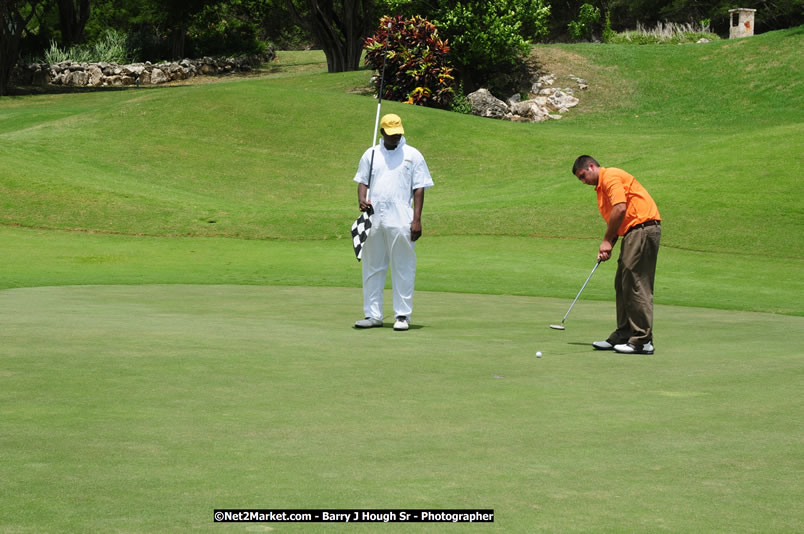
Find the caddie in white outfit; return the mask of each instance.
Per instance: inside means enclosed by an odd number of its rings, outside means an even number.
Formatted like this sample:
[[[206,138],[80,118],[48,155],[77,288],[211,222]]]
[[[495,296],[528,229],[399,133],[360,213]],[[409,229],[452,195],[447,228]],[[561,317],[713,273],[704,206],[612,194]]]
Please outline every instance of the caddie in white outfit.
[[[371,230],[363,249],[362,266],[364,305],[364,319],[356,321],[355,328],[369,328],[382,326],[383,312],[383,295],[387,272],[390,263],[393,294],[393,306],[395,317],[394,330],[408,330],[411,313],[416,269],[415,241],[421,236],[421,215],[424,198],[424,191],[434,185],[424,158],[418,150],[406,144],[401,120],[396,114],[387,114],[381,120],[383,141],[363,154],[354,179],[358,184],[358,198],[361,211],[373,210]],[[372,175],[369,181],[369,168]]]

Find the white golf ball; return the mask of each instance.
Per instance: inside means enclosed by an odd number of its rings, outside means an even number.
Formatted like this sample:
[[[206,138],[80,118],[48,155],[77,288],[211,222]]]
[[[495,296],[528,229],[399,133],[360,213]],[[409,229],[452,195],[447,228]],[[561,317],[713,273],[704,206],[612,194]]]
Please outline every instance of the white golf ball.
[[[543,357],[542,356],[542,352],[538,351],[537,350],[536,355],[539,358]]]

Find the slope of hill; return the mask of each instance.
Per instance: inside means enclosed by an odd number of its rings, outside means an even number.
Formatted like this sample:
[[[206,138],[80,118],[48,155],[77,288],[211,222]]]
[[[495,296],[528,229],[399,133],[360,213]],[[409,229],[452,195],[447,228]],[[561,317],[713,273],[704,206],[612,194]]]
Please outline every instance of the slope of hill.
[[[804,130],[804,92],[799,55],[804,34],[801,28],[741,40],[677,46],[558,45],[535,48],[546,68],[575,69],[591,83],[579,109],[558,123],[513,124],[383,101],[383,111],[402,114],[410,142],[424,152],[437,183],[428,198],[428,235],[495,235],[591,238],[598,237],[600,221],[589,190],[580,186],[568,171],[576,155],[591,152],[605,165],[622,166],[640,178],[656,198],[666,222],[664,245],[683,248],[801,258],[804,244],[801,232],[782,232],[779,228],[804,226],[804,204],[800,190],[801,137]],[[376,102],[348,90],[367,83],[369,71],[335,75],[315,73],[166,88],[5,98],[0,101],[0,203],[0,223],[13,226],[143,235],[219,236],[256,239],[325,239],[343,237],[356,208],[352,174],[372,132]]]

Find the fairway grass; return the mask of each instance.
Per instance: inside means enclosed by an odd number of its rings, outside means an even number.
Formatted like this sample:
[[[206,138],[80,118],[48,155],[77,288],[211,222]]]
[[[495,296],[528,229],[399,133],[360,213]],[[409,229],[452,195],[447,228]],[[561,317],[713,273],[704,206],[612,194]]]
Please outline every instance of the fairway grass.
[[[218,238],[174,238],[63,232],[0,227],[0,250],[4,251],[4,265],[0,272],[0,289],[43,286],[115,284],[209,284],[361,287],[361,266],[355,259],[349,239],[308,241],[250,240]],[[528,237],[454,236],[450,237],[424,237],[417,243],[418,259],[417,290],[573,298],[596,261],[598,239],[557,239]],[[804,258],[781,260],[771,257],[702,252],[664,247],[660,251],[656,287],[656,302],[662,304],[767,312],[804,316],[800,295],[804,294]],[[585,300],[610,300],[614,297],[613,276],[617,262],[604,263],[584,291]]]
[[[613,304],[580,300],[561,333],[547,328],[565,313],[569,299],[418,292],[411,332],[397,333],[389,327],[364,331],[351,329],[361,298],[359,289],[280,287],[142,285],[14,289],[0,292],[0,421],[0,477],[3,481],[0,532],[171,532],[180,531],[377,532],[378,525],[214,525],[213,508],[495,508],[494,525],[453,527],[463,532],[792,532],[804,529],[800,414],[804,317],[657,306],[657,355],[633,357],[592,351],[589,342],[608,333],[613,323]],[[444,532],[445,526],[383,525],[392,532]]]

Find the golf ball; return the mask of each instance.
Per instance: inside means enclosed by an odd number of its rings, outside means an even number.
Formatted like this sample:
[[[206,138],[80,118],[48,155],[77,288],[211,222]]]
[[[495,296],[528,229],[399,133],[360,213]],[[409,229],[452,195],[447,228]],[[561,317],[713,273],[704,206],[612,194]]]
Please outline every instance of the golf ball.
[[[542,356],[542,352],[538,351],[537,350],[536,355],[537,357],[541,358]]]

